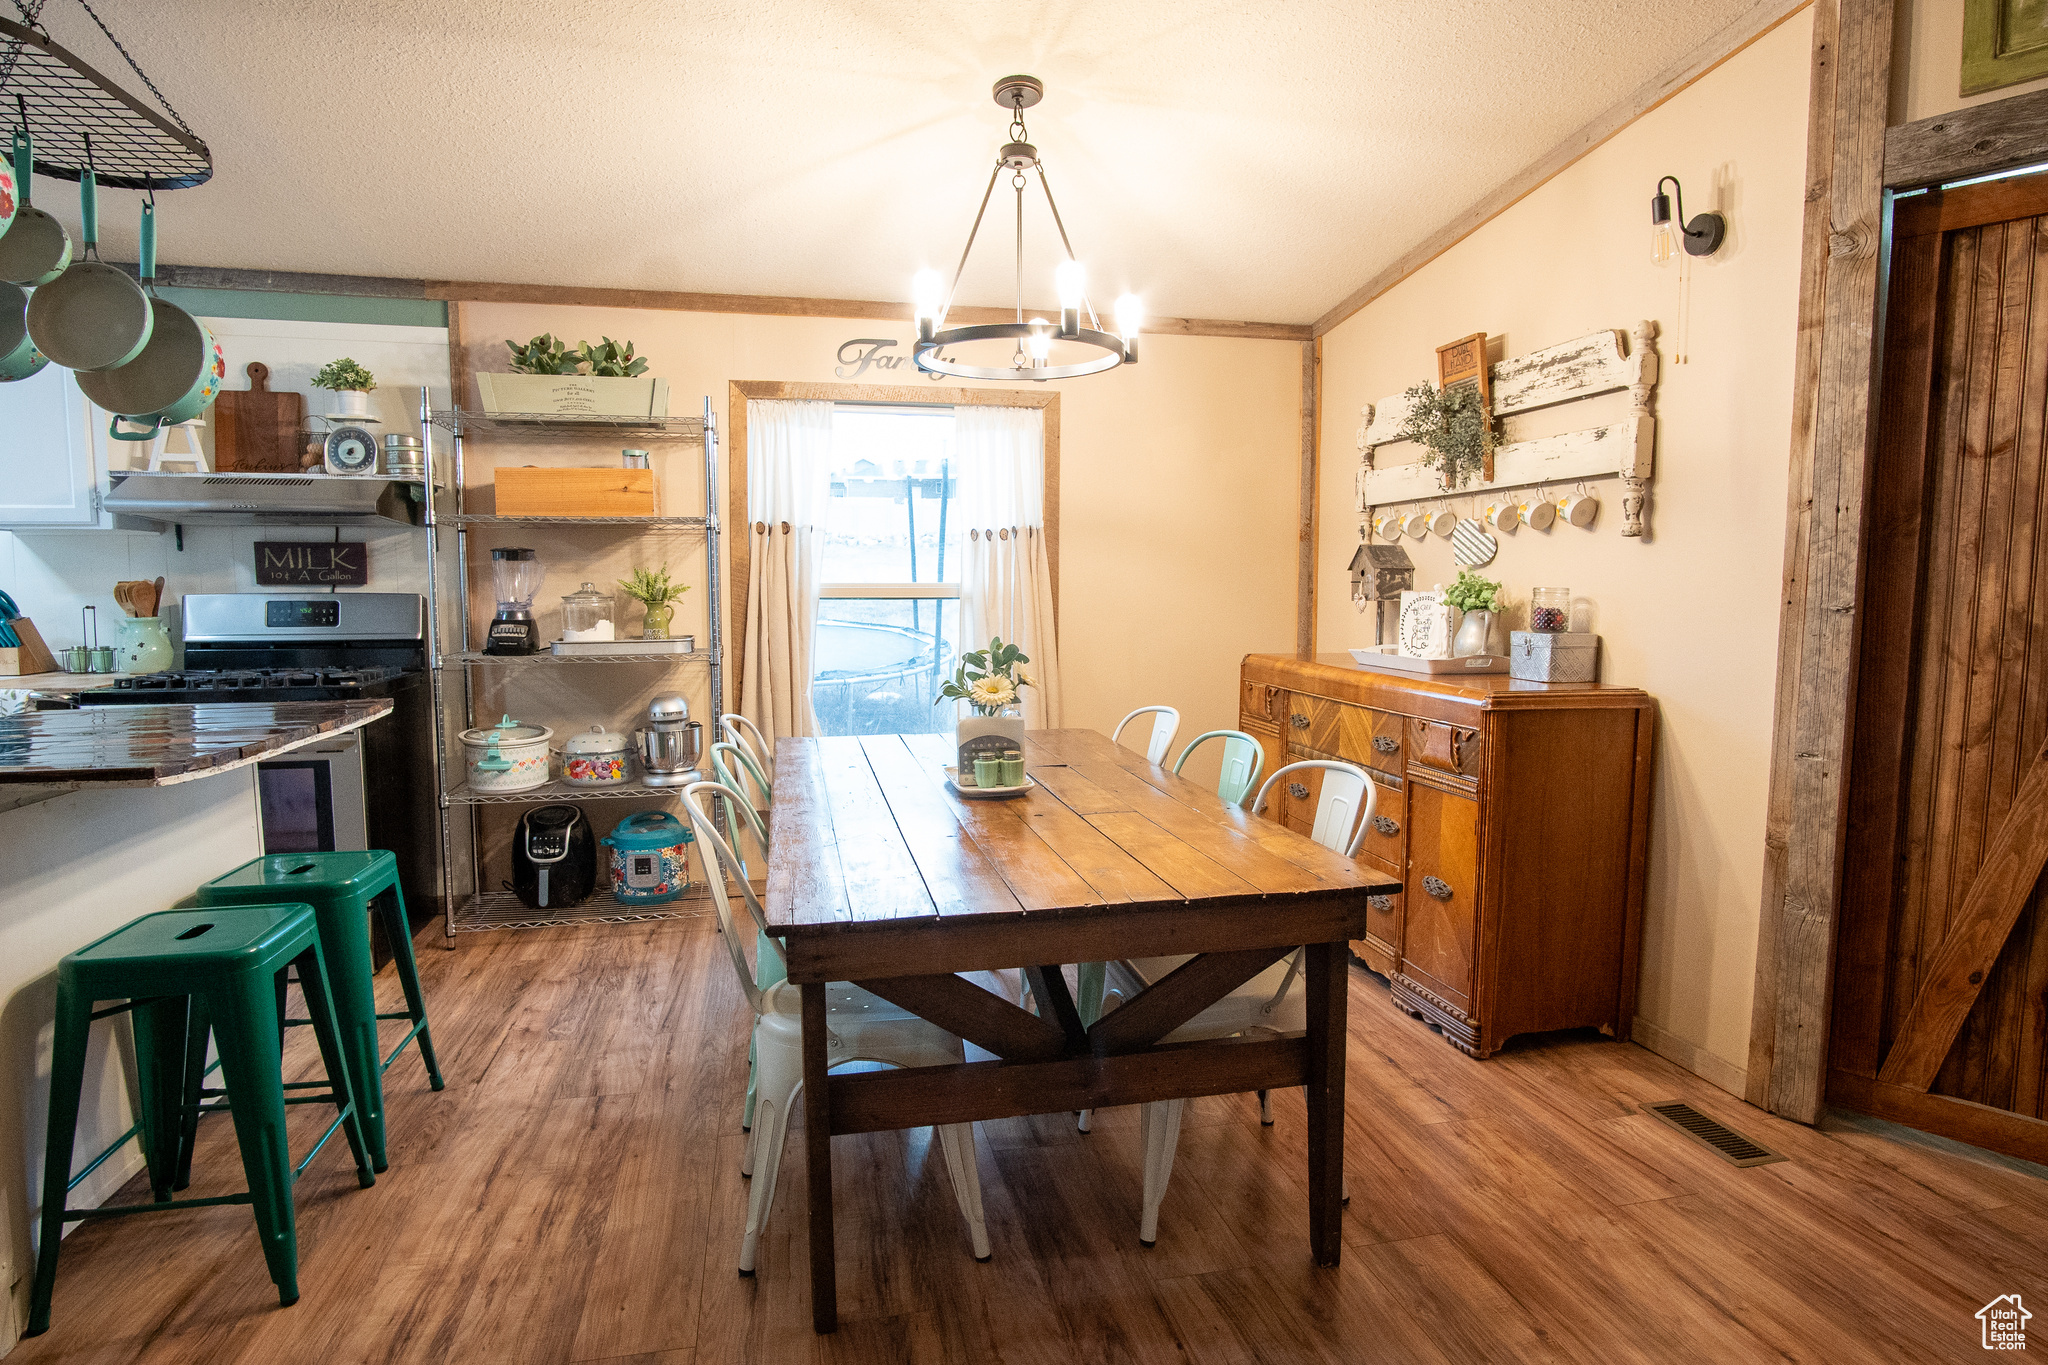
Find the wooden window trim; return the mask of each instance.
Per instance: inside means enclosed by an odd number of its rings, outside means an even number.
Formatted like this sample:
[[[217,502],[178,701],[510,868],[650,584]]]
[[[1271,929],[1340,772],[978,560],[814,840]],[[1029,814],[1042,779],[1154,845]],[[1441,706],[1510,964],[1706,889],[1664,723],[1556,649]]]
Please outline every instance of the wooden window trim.
[[[930,406],[980,406],[1034,408],[1043,411],[1045,479],[1044,500],[1046,544],[1053,592],[1055,631],[1059,620],[1060,394],[1055,391],[1026,392],[948,387],[922,387],[788,381],[730,381],[727,444],[729,579],[729,619],[740,647],[729,652],[732,663],[732,698],[743,696],[751,543],[748,533],[748,403],[759,399]]]

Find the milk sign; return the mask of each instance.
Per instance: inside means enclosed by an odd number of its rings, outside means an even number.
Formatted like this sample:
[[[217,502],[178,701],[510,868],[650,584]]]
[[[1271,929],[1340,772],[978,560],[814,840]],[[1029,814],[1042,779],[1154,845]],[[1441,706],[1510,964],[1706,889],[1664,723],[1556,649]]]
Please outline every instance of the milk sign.
[[[258,586],[282,586],[363,587],[368,581],[365,547],[362,543],[323,542],[256,542],[254,546],[256,582]]]

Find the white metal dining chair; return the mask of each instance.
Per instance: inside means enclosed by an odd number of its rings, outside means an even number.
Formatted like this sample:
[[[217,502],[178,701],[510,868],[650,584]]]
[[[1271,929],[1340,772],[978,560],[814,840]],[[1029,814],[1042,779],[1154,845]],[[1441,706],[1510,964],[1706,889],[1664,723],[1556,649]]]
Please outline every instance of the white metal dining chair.
[[[1205,742],[1220,740],[1223,744],[1217,791],[1218,797],[1233,805],[1241,806],[1256,784],[1264,761],[1263,747],[1255,737],[1243,731],[1226,729],[1205,732],[1190,742],[1173,765],[1173,772],[1178,776],[1189,760]]]
[[[780,955],[759,903],[705,804],[711,798],[743,803],[740,792],[716,783],[700,783],[684,788],[682,805],[701,849],[711,849],[717,870],[707,865],[706,881],[737,976],[755,1017],[753,1029],[758,1094],[751,1141],[752,1185],[739,1265],[742,1277],[754,1274],[760,1236],[772,1208],[791,1111],[800,1100],[803,1082],[801,1007],[799,989],[784,981],[762,988],[741,947],[742,929],[734,920],[726,882],[730,873],[752,921],[758,950]],[[827,1066],[867,1060],[897,1067],[948,1065],[965,1060],[960,1038],[848,982],[827,985]],[[968,1223],[973,1254],[979,1262],[991,1256],[983,1210],[972,1124],[941,1125],[935,1130],[960,1210]]]
[[[739,713],[724,713],[718,718],[721,738],[744,749],[764,773],[773,767],[773,747],[759,728],[749,718]]]
[[[1168,1044],[1253,1034],[1295,1037],[1306,1032],[1307,1006],[1301,983],[1305,951],[1299,949],[1239,986],[1159,1041]],[[1322,769],[1321,789],[1310,838],[1348,857],[1355,856],[1376,803],[1376,789],[1363,768],[1336,760],[1306,760],[1283,766],[1264,782],[1251,808],[1256,814],[1276,785],[1299,772]],[[1148,1247],[1156,1242],[1158,1211],[1170,1180],[1185,1099],[1146,1103],[1141,1114],[1141,1138],[1144,1154],[1144,1190],[1139,1241]],[[1109,964],[1109,995],[1126,1000],[1191,959],[1185,955],[1123,961]],[[1272,1121],[1266,1093],[1259,1092],[1262,1123]]]
[[[1151,734],[1146,742],[1145,753],[1148,761],[1155,764],[1164,763],[1178,730],[1180,716],[1177,710],[1169,706],[1146,706],[1132,711],[1119,722],[1111,737],[1113,743],[1118,742],[1122,731],[1140,716],[1153,715]]]

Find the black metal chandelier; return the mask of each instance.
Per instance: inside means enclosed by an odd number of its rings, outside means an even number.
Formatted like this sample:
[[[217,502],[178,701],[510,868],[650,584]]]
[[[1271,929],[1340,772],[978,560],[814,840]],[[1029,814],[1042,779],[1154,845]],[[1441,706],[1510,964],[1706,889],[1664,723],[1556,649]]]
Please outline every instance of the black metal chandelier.
[[[1035,77],[1015,74],[996,82],[993,92],[997,104],[1011,112],[1010,140],[1001,148],[950,287],[945,287],[937,271],[921,270],[914,279],[913,294],[918,336],[914,349],[915,366],[929,374],[1002,381],[1065,379],[1100,373],[1137,360],[1137,337],[1144,312],[1137,297],[1125,293],[1113,306],[1115,333],[1104,330],[1086,293],[1086,273],[1067,236],[1036,148],[1029,142],[1022,112],[1043,98],[1043,84]],[[1016,318],[1015,322],[943,327],[997,181],[1008,169],[1016,198]],[[1054,272],[1060,303],[1059,322],[1025,317],[1022,302],[1024,204],[1028,172],[1036,171],[1066,256]],[[1004,366],[971,366],[941,354],[944,348],[963,343],[1008,339],[1016,344],[1011,364]],[[1075,363],[1049,365],[1051,345],[1056,340],[1093,346],[1103,354]],[[1084,309],[1090,325],[1080,325]]]

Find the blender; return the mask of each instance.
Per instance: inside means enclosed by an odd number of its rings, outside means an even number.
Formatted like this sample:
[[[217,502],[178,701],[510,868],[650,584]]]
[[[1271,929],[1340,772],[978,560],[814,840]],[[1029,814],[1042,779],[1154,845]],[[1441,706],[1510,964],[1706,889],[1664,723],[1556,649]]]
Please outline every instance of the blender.
[[[534,549],[502,547],[492,549],[494,589],[497,610],[488,630],[484,653],[491,655],[530,655],[538,652],[541,644],[540,634],[532,612],[532,604],[544,578],[544,569],[537,560]]]

